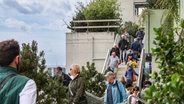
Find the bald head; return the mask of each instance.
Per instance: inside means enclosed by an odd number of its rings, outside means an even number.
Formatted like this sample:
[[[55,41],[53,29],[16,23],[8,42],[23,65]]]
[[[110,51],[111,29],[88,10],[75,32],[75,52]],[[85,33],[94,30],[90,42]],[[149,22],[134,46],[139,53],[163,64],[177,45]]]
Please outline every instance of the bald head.
[[[120,36],[123,38],[121,39],[125,39],[125,35]]]
[[[116,52],[112,52],[112,56],[115,57],[116,57]]]

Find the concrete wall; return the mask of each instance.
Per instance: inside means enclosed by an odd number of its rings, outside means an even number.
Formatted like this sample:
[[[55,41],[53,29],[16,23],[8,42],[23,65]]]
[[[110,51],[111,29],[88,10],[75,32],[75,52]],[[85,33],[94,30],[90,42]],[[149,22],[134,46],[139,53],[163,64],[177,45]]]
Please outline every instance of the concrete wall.
[[[123,21],[134,21],[134,0],[119,0],[120,5],[120,9]]]
[[[180,17],[184,19],[184,0],[180,0]]]
[[[79,64],[81,66],[86,66],[86,62],[94,62],[96,67],[99,72],[101,72],[105,59],[108,49],[112,48],[114,41],[114,36],[115,36],[113,32],[88,32],[84,33],[66,33],[66,71],[69,72],[70,65],[74,63],[77,64]]]
[[[145,53],[151,53],[151,48],[154,48],[155,46],[153,43],[154,40],[156,36],[155,37],[155,33],[153,29],[156,28],[157,28],[161,26],[161,19],[163,15],[162,15],[164,11],[165,10],[151,10],[150,16],[147,15],[145,18],[144,24],[145,30],[145,41],[144,45],[145,49]]]
[[[139,19],[139,16],[137,15],[135,15],[135,8],[134,3],[137,2],[144,2],[147,0],[118,0],[118,1],[120,5],[120,10],[122,19],[125,23],[127,21],[131,21],[137,23],[138,23]]]

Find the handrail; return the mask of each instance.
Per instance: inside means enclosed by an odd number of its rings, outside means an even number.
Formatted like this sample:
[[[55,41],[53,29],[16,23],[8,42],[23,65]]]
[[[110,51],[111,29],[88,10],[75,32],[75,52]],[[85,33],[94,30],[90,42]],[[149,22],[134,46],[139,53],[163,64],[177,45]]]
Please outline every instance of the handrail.
[[[102,73],[103,75],[108,66],[108,63],[110,55],[110,50],[112,49],[108,49],[108,50],[105,60],[102,70],[101,74]],[[113,46],[114,44],[118,44],[120,40],[121,37],[119,37],[121,36],[117,34],[115,38]]]
[[[88,29],[101,28],[119,28],[121,26],[117,25],[112,25],[110,26],[75,26],[71,28],[74,29]]]
[[[131,94],[128,98],[128,104],[131,104],[131,98],[133,97],[137,99],[143,103],[146,103],[146,101],[136,96],[132,95]]]
[[[104,19],[100,20],[75,20],[70,22],[73,23],[73,26],[69,27],[67,27],[73,30],[83,29],[87,29],[88,32],[88,29],[108,29],[109,32],[109,29],[115,29],[120,27],[120,23],[123,21],[120,19]],[[98,24],[94,25],[90,24],[92,23],[108,23],[105,25],[101,24],[97,25]],[[81,26],[77,24],[79,23],[85,23],[86,25]],[[119,24],[112,24],[113,22],[117,23]]]
[[[75,20],[71,22],[78,23],[83,23],[96,22],[121,22],[121,20],[119,19],[105,19],[101,20]]]
[[[141,57],[139,67],[139,74],[137,82],[137,86],[141,89],[142,89],[142,79],[144,70],[143,72],[143,70],[145,63],[145,49],[144,45],[145,37],[142,42],[143,46],[143,47],[141,51]]]
[[[104,74],[106,69],[107,69],[107,66],[110,55],[109,56],[110,52],[110,50],[109,48],[105,59],[105,60],[102,71],[101,73]]]
[[[144,66],[143,68],[145,61],[144,62],[145,59],[144,54],[145,50],[143,48],[141,52],[141,57],[139,67],[139,75],[138,73],[139,77],[138,75],[137,85],[141,90],[142,88],[142,80],[143,74],[143,70]]]

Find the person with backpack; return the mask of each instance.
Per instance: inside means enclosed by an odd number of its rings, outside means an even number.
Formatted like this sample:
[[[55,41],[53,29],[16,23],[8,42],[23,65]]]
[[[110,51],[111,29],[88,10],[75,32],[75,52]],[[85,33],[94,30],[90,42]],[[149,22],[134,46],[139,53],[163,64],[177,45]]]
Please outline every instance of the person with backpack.
[[[105,93],[104,100],[104,104],[119,104],[123,102],[126,102],[127,100],[126,90],[125,89],[122,83],[119,81],[115,79],[115,76],[113,72],[109,71],[110,72],[107,72],[105,76],[106,76],[106,81],[107,79],[106,85],[107,87]]]
[[[130,62],[126,64],[128,65],[128,70],[126,70],[125,74],[126,80],[126,82],[131,82],[135,81],[133,77],[134,77],[134,75],[138,76],[138,75],[133,68],[132,63]]]
[[[37,91],[37,87],[36,86],[35,81],[29,78],[18,74],[17,70],[19,65],[20,49],[18,42],[12,39],[13,40],[8,40],[0,42],[0,104],[36,104]]]

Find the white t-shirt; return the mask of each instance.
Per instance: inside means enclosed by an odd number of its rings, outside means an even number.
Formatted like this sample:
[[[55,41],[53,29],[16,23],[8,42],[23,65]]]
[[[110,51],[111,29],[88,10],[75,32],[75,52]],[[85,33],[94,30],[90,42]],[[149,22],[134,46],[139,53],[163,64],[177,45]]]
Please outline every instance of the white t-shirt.
[[[30,80],[29,79],[23,89],[19,95],[19,99],[20,97],[19,102],[21,104],[36,104],[37,90],[35,82],[31,79]]]

